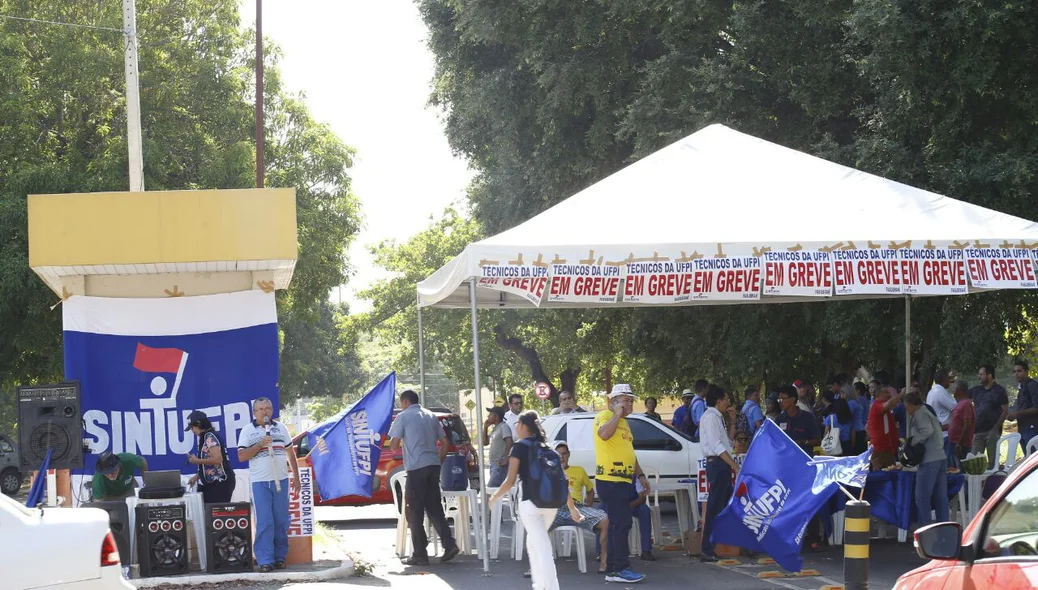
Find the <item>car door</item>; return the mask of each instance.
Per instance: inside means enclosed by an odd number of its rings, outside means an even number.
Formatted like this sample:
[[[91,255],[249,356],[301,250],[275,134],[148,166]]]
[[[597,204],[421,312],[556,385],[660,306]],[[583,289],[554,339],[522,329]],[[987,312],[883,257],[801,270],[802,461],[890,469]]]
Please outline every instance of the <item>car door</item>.
[[[594,415],[589,413],[585,415],[575,415],[571,414],[565,417],[551,417],[562,422],[556,430],[553,423],[550,432],[545,432],[550,440],[565,441],[570,451],[570,464],[584,468],[590,477],[594,478],[596,474],[596,459],[593,432]]]
[[[634,441],[634,448],[640,465],[643,469],[653,468],[659,471],[661,482],[673,483],[680,479],[689,478],[691,473],[690,454],[678,433],[653,420],[637,415],[630,415],[627,419]]]
[[[1038,469],[1032,468],[1030,473],[1019,481],[986,513],[977,538],[978,558],[971,563],[960,564],[951,568],[944,589],[985,590],[995,588],[1002,590],[1031,589],[1038,586]]]

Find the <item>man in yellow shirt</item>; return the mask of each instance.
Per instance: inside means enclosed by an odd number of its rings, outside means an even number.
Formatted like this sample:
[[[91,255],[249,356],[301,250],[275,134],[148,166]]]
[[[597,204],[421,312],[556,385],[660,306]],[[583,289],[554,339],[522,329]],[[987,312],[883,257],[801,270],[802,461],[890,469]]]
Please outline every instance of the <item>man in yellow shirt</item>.
[[[649,484],[637,461],[633,446],[633,437],[626,418],[633,410],[634,396],[629,384],[616,384],[608,395],[609,409],[598,413],[594,420],[594,443],[596,455],[596,490],[609,518],[607,551],[608,557],[606,581],[625,583],[637,583],[644,579],[645,575],[633,571],[630,567],[628,535],[632,526],[632,510],[630,502],[634,492],[634,480],[638,479],[645,490],[649,491]]]
[[[560,457],[564,469],[568,479],[571,496],[574,500],[576,508],[584,518],[580,523],[573,522],[567,506],[559,510],[549,530],[562,526],[578,526],[598,536],[598,542],[602,548],[599,554],[600,563],[599,568],[599,573],[607,573],[607,534],[609,521],[605,511],[592,507],[594,500],[594,490],[590,479],[587,473],[582,467],[569,464],[570,452],[567,443],[559,443],[554,447]]]

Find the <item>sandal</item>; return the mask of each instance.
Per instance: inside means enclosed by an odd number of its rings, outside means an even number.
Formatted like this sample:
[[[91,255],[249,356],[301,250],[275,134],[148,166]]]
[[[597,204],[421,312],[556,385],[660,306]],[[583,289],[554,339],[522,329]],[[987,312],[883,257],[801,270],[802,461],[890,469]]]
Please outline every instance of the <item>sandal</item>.
[[[270,564],[266,564],[259,566],[259,571],[262,573],[269,573],[273,571],[273,566]]]

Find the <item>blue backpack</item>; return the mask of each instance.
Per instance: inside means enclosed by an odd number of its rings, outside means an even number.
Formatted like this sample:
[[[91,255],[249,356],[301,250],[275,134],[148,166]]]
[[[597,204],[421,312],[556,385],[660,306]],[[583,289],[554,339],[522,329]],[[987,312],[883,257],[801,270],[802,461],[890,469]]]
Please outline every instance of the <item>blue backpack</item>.
[[[529,500],[536,506],[540,508],[559,508],[567,504],[569,492],[568,480],[558,453],[550,448],[546,444],[530,441],[528,455],[529,480],[525,489],[533,496],[525,499]]]

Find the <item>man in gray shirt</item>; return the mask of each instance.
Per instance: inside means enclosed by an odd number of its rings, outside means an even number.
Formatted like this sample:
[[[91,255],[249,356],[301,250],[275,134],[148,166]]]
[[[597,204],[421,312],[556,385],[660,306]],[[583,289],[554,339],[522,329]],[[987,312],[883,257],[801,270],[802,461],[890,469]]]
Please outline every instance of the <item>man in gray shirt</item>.
[[[413,548],[412,556],[404,562],[408,565],[429,565],[427,549],[428,540],[424,525],[426,514],[443,543],[444,553],[440,559],[441,563],[451,560],[459,553],[459,548],[444,515],[440,491],[440,465],[446,457],[448,442],[442,426],[434,414],[420,406],[418,396],[414,391],[406,390],[400,396],[400,405],[403,411],[394,419],[389,431],[391,451],[397,451],[403,442],[404,452],[404,467],[407,474],[405,493],[406,513],[410,528]]]
[[[490,476],[486,486],[492,488],[499,487],[505,480],[508,470],[508,461],[513,441],[513,437],[509,426],[504,422],[505,410],[502,406],[487,407],[488,416],[483,426],[483,443],[489,446],[489,466]]]

